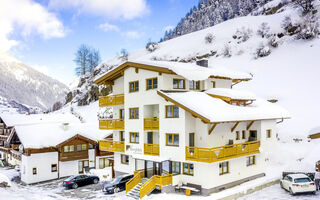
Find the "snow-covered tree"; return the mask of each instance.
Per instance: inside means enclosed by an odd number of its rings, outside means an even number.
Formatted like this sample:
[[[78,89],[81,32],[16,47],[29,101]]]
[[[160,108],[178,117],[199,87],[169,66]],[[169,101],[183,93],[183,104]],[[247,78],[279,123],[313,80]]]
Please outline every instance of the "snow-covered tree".
[[[90,51],[88,57],[88,64],[87,71],[89,72],[93,72],[93,71],[98,65],[101,61],[100,53],[99,50],[95,49],[90,49]]]
[[[90,47],[84,44],[82,44],[77,51],[75,55],[76,56],[74,60],[74,61],[77,65],[76,70],[75,68],[77,76],[83,75],[87,72],[88,64],[88,56],[90,53]]]
[[[269,23],[263,22],[260,26],[258,30],[257,29],[257,34],[261,36],[262,38],[267,37],[267,39],[270,35],[270,26],[267,24]]]

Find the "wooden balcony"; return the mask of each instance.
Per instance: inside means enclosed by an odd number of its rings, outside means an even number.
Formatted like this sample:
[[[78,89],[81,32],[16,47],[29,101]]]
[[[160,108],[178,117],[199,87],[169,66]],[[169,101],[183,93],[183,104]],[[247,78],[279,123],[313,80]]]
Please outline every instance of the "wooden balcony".
[[[109,106],[124,105],[124,94],[117,94],[119,95],[115,95],[103,96],[99,97],[99,106],[102,107]]]
[[[125,146],[123,141],[104,140],[100,140],[99,143],[99,150],[101,151],[105,151],[120,152],[124,152],[125,150]]]
[[[84,151],[78,151],[70,152],[64,153],[66,152],[60,152],[59,155],[59,161],[65,162],[66,161],[78,160],[87,159],[89,158],[88,150]]]
[[[0,135],[0,141],[6,141],[9,136],[7,135]]]
[[[149,144],[145,143],[144,146],[144,154],[147,155],[158,156],[160,155],[159,148],[159,144]]]
[[[124,130],[124,119],[100,119],[99,122],[99,127],[100,129],[115,130]]]
[[[159,130],[159,118],[144,118],[144,130]]]
[[[188,147],[186,147],[186,160],[211,163],[214,162],[230,159],[249,155],[259,153],[260,141],[252,141],[254,142],[249,142],[231,145],[222,146],[220,147],[210,148]]]

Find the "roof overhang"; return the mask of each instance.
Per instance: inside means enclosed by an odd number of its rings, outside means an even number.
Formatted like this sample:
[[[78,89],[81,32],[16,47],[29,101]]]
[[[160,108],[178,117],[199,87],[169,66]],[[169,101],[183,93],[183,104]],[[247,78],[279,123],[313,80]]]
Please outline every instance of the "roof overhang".
[[[113,83],[113,81],[120,77],[124,75],[124,72],[127,68],[132,67],[139,69],[141,69],[163,73],[177,75],[175,72],[166,67],[161,67],[153,65],[139,63],[135,62],[128,61],[116,67],[110,71],[100,77],[93,82],[98,85],[107,84]],[[241,79],[233,79],[229,77],[217,76],[209,76],[209,78],[232,80],[234,82],[248,81],[252,79],[249,78]]]
[[[98,142],[93,140],[92,140],[79,134],[76,135],[72,137],[57,145],[55,146],[58,148],[68,143],[73,140],[78,139],[83,140],[87,142],[92,144],[96,144]]]

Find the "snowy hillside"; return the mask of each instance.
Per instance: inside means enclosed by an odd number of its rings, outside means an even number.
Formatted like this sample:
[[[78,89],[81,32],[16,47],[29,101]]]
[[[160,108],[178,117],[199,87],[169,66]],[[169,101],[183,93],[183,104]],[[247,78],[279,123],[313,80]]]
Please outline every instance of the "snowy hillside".
[[[67,86],[58,81],[51,78],[27,66],[21,62],[17,60],[8,54],[4,53],[0,53],[0,97],[6,98],[8,102],[14,101],[19,104],[27,105],[30,107],[37,107],[46,110],[52,107],[53,104],[58,101],[63,101],[68,90]]]
[[[181,36],[158,44],[153,52],[145,49],[138,50],[129,54],[129,60],[138,60],[142,61],[149,60],[165,60],[170,61],[193,62],[199,59],[208,59],[210,67],[220,69],[228,68],[252,73],[253,77],[252,81],[238,84],[234,88],[240,88],[252,91],[261,97],[268,99],[278,99],[277,103],[287,109],[291,114],[292,118],[280,124],[280,136],[301,137],[305,137],[312,128],[319,126],[320,121],[317,115],[320,111],[320,107],[315,99],[319,99],[320,95],[317,91],[320,81],[317,74],[320,74],[320,70],[315,59],[318,55],[320,50],[320,39],[301,39],[301,34],[306,33],[304,25],[313,23],[312,19],[316,18],[319,12],[315,12],[314,16],[301,16],[301,8],[289,1],[273,0],[257,10],[256,13],[261,13],[261,15],[255,16],[250,15],[229,20],[209,28]],[[114,66],[118,65],[124,61],[121,57],[116,57],[100,65],[97,69],[101,73],[108,70]],[[288,33],[287,26],[297,27],[301,32],[296,32]],[[276,14],[270,15],[263,15],[265,10],[276,9]],[[208,35],[212,35],[212,41],[208,42],[206,38]],[[314,5],[317,10],[319,5]]]

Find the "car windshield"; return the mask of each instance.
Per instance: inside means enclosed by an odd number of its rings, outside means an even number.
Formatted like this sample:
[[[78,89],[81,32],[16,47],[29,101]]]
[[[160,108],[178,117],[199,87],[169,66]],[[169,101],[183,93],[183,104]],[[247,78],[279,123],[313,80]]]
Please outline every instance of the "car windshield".
[[[311,182],[310,178],[298,178],[293,181],[296,183],[304,183]]]
[[[122,178],[123,177],[118,177],[114,179],[111,181],[111,184],[114,184],[119,183]]]

